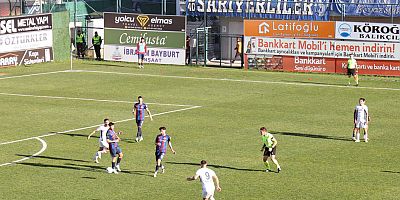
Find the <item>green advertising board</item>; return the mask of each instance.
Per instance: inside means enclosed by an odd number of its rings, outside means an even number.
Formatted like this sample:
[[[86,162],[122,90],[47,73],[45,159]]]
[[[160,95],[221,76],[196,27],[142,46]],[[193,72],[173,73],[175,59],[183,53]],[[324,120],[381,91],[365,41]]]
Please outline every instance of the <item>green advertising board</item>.
[[[131,62],[138,62],[138,54],[137,45],[143,37],[146,44],[146,52],[143,61],[149,63],[183,65],[185,64],[186,51],[186,16],[162,15],[134,14],[134,13],[106,13],[104,15],[104,60]]]
[[[185,49],[185,40],[182,38],[185,38],[185,33],[183,32],[149,31],[136,30],[120,29],[104,29],[104,33],[107,37],[104,41],[105,46],[106,45],[132,46],[136,46],[137,43],[139,43],[141,37],[145,38],[145,41],[148,47],[170,48]]]

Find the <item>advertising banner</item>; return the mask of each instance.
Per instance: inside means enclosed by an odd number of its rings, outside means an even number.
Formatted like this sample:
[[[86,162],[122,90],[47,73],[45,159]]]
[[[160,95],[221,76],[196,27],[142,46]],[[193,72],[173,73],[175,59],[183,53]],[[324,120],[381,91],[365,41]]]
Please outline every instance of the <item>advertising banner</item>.
[[[271,38],[263,37],[248,37],[248,36],[244,38],[245,40],[245,53],[254,54],[268,54],[273,55],[296,56],[303,56],[341,58],[348,58],[351,53],[357,58],[375,60],[400,60],[400,43],[388,43],[370,42],[344,41],[322,40],[300,39]]]
[[[300,57],[298,56],[287,56],[273,55],[267,56],[252,54],[248,54],[250,55],[245,55],[245,67],[249,68],[253,68],[277,71],[302,72],[330,73],[335,73],[336,69],[335,58]]]
[[[0,67],[26,65],[38,63],[48,62],[53,60],[53,52],[51,47],[47,48],[43,48],[27,50],[12,52],[4,53],[0,53]]]
[[[333,5],[334,11],[340,14],[344,14],[347,16],[367,16],[388,17],[400,17],[400,5],[398,0],[333,0]]]
[[[52,44],[53,39],[52,30],[52,14],[41,14],[37,15],[33,15],[12,17],[0,18],[0,67],[7,66],[26,65],[31,64],[52,61],[53,59]]]
[[[206,12],[210,16],[225,16],[248,17],[255,18],[278,19],[289,19],[312,20],[321,20],[326,21],[329,19],[330,5],[331,5],[330,0],[316,0],[300,1],[278,0],[222,0],[186,0],[187,15],[195,16],[202,15]]]
[[[149,30],[172,31],[176,31],[185,32],[185,17],[178,16],[160,15],[152,15],[125,13],[127,14],[115,13],[104,13],[104,27],[108,28],[129,29]]]
[[[371,23],[353,22],[336,22],[336,34],[335,39],[355,40],[372,41],[393,42],[400,42],[400,25],[398,24]]]
[[[309,57],[304,57],[294,56],[296,57],[285,56],[284,58],[283,56],[283,61],[284,71],[299,72],[308,72],[327,73],[335,73],[335,59],[333,58]]]
[[[41,14],[39,15],[26,16],[12,17],[0,18],[0,35],[11,34],[26,32],[36,31],[43,30],[51,30],[52,28],[52,15],[50,14]]]
[[[327,39],[335,37],[335,22],[329,22],[307,21],[283,20],[244,20],[244,36],[258,36],[271,37],[305,38],[320,38]]]
[[[186,35],[185,31],[186,27],[186,18],[181,16],[155,15],[143,15],[123,13],[104,13],[104,56],[105,60],[133,62],[137,62],[138,58],[137,54],[136,47],[142,37],[144,38],[147,45],[148,46],[144,61],[149,63],[185,65],[185,47]]]
[[[178,32],[146,31],[133,30],[119,29],[105,29],[103,33],[107,36],[105,44],[112,44],[126,46],[135,46],[140,42],[140,38],[143,37],[146,43],[149,47],[156,47],[177,48],[181,48],[185,49],[185,32]]]
[[[148,63],[167,64],[185,63],[185,49],[181,49],[153,48],[149,48],[144,58],[144,62]],[[138,62],[138,56],[136,53],[137,47],[126,46],[110,45],[106,45],[104,51],[110,53],[105,53],[105,60],[117,61],[132,62]]]
[[[29,49],[33,49],[43,47],[51,47],[52,45],[52,30],[41,30],[43,31],[25,32],[18,33],[12,34],[8,34],[0,35],[0,53],[17,51]]]
[[[400,76],[400,61],[393,61],[371,60],[357,60],[357,64],[359,69],[359,74],[375,75],[394,76]],[[346,73],[347,71],[347,59],[337,59],[336,62],[336,73]]]

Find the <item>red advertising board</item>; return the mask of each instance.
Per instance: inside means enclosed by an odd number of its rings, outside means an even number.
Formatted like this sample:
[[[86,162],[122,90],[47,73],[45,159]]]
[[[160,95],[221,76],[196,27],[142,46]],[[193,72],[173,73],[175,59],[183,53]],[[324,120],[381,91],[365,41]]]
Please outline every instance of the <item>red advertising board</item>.
[[[245,69],[253,68],[258,69],[262,69],[276,71],[302,72],[325,73],[339,73],[343,74],[347,73],[347,59],[335,58],[309,57],[291,56],[271,55],[267,56],[263,55],[245,54],[244,59]],[[400,76],[400,61],[369,60],[364,60],[358,59],[357,62],[359,69],[359,74],[368,75],[398,76]]]
[[[283,58],[283,67],[284,71],[299,72],[307,72],[326,73],[335,73],[335,59],[333,58],[328,58],[306,57],[297,57],[286,56],[284,57]]]
[[[400,76],[400,61],[395,61],[373,60],[362,60],[358,59],[357,62],[359,70],[359,74],[372,75],[397,76]],[[347,71],[347,59],[336,59],[336,73],[346,73]]]

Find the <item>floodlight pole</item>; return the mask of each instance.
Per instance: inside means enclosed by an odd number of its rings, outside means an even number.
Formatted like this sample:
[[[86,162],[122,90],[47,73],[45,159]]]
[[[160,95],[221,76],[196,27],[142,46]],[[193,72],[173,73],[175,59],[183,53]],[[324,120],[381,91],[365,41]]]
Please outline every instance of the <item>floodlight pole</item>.
[[[164,0],[164,13],[166,16],[167,12],[167,0]]]
[[[204,6],[204,21],[203,23],[205,43],[204,50],[204,67],[206,67],[207,63],[206,64],[207,60],[207,46],[208,41],[207,36],[208,38],[207,31],[209,31],[205,29],[207,29],[207,13],[206,6]]]
[[[116,7],[116,11],[117,13],[121,13],[122,12],[121,9],[121,0],[117,0],[116,3],[117,4]]]
[[[162,15],[166,14],[164,12],[164,0],[161,0],[161,15]]]
[[[77,0],[74,0],[74,34],[73,38],[74,44],[75,49],[77,50],[76,43],[76,39],[77,29],[76,25],[77,13]],[[70,70],[73,70],[72,59],[72,47],[71,49],[71,63]]]

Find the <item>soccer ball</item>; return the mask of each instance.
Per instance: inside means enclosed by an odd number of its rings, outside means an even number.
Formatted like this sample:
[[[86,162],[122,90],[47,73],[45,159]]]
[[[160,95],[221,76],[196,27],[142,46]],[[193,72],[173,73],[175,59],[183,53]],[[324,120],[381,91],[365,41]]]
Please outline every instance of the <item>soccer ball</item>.
[[[108,173],[112,173],[113,171],[112,167],[107,167],[106,170]]]

